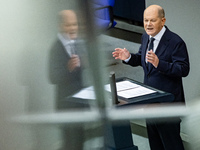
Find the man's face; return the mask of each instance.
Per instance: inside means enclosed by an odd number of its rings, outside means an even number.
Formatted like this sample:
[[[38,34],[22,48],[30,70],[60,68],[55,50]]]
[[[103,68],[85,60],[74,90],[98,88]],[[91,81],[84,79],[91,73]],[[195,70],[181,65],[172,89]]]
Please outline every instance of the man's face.
[[[159,17],[158,12],[157,10],[153,9],[147,9],[149,10],[145,10],[144,15],[144,28],[147,34],[153,36],[153,37],[159,33],[164,25],[166,20],[163,16],[163,18]]]
[[[74,16],[72,16],[64,20],[63,21],[61,25],[62,32],[66,33],[69,37],[71,39],[76,39],[78,35],[78,25],[77,18]]]

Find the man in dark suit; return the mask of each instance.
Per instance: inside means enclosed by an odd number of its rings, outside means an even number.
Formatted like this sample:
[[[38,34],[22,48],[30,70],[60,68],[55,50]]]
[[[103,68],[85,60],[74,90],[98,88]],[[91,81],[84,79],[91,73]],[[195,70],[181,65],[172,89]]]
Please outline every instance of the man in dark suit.
[[[174,94],[175,98],[173,102],[182,103],[186,102],[185,101],[182,81],[182,77],[186,77],[189,73],[189,58],[185,42],[176,34],[170,31],[165,24],[166,20],[164,10],[161,6],[155,5],[150,5],[144,12],[144,28],[146,32],[142,36],[142,42],[138,53],[134,54],[130,54],[127,49],[118,48],[117,47],[113,53],[114,58],[123,60],[123,63],[133,66],[142,66],[144,71],[144,84],[151,86],[160,90]],[[147,120],[147,129],[150,146],[152,150],[182,150],[184,149],[182,141],[180,135],[180,118],[174,118],[173,121],[168,121],[159,122],[155,120]]]
[[[76,13],[72,10],[64,10],[59,13],[59,27],[60,31],[58,34],[58,38],[54,45],[53,46],[50,52],[50,80],[52,83],[57,85],[56,94],[57,94],[56,99],[56,106],[58,109],[62,109],[66,107],[71,108],[67,106],[66,105],[66,98],[71,95],[78,91],[82,88],[82,70],[83,68],[82,57],[83,52],[81,51],[83,48],[81,44],[81,40],[78,40],[78,22]]]
[[[56,110],[60,111],[61,110],[72,110],[76,108],[83,109],[82,105],[77,102],[73,99],[71,97],[74,93],[78,92],[83,87],[82,78],[82,73],[84,66],[83,60],[84,48],[83,40],[78,38],[78,30],[79,30],[77,14],[72,10],[64,10],[59,13],[59,30],[58,37],[52,48],[50,52],[49,75],[51,83],[56,84]],[[61,129],[62,133],[63,142],[62,149],[79,150],[83,150],[84,136],[84,126],[81,124],[75,125],[71,125],[63,125]]]

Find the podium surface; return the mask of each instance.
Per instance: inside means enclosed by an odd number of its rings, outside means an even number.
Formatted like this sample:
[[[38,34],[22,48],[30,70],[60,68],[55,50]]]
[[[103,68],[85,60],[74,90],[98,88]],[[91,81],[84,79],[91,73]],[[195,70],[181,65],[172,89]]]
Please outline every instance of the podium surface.
[[[160,103],[164,103],[171,102],[174,100],[174,95],[170,93],[165,92],[151,87],[143,84],[143,83],[137,81],[136,81],[125,77],[121,78],[116,79],[116,85],[118,82],[127,81],[131,83],[135,84],[143,88],[143,89],[150,90],[154,91],[148,94],[144,94],[139,96],[128,97],[130,98],[123,97],[118,95],[118,99],[121,103],[120,107],[129,105],[144,104]]]

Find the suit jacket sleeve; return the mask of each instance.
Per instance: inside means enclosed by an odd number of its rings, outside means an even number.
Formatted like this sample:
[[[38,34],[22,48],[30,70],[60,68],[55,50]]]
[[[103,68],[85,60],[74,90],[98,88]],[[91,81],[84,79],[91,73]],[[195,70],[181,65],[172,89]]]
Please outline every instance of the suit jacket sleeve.
[[[165,55],[163,55],[159,57],[159,63],[157,69],[160,72],[166,75],[176,77],[184,77],[188,75],[189,73],[189,68],[190,70],[189,63],[189,59],[187,49],[185,42],[181,39],[176,37],[173,37],[176,39],[174,43],[174,38],[169,41],[169,45],[165,51]],[[173,42],[171,42],[172,40]]]

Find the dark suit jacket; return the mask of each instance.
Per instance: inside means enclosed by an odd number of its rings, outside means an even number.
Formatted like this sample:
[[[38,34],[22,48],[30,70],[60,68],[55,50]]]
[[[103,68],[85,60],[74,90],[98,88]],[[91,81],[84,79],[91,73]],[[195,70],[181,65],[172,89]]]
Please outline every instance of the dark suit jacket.
[[[166,30],[160,41],[160,42],[155,52],[159,59],[159,63],[157,68],[155,68],[152,64],[149,69],[147,69],[145,60],[147,47],[149,40],[149,36],[145,32],[142,37],[142,42],[138,53],[136,54],[131,54],[131,58],[129,62],[125,64],[128,64],[132,66],[137,66],[139,65],[143,67],[144,73],[144,84],[145,84],[163,91],[168,92],[174,94],[175,97],[174,102],[185,102],[183,87],[182,81],[182,77],[186,77],[189,73],[190,67],[189,62],[189,58],[185,42],[176,34],[172,32],[166,27]]]
[[[57,97],[56,98],[57,108],[61,108],[62,102],[66,98],[71,95],[73,94],[82,88],[82,65],[81,63],[81,67],[77,68],[76,69],[75,71],[71,72],[69,72],[67,68],[67,64],[70,58],[70,57],[65,50],[64,46],[62,44],[58,39],[53,46],[50,52],[50,56],[49,67],[50,65],[49,72],[50,82],[57,85],[56,89],[56,93]],[[79,53],[78,54],[80,57]]]

